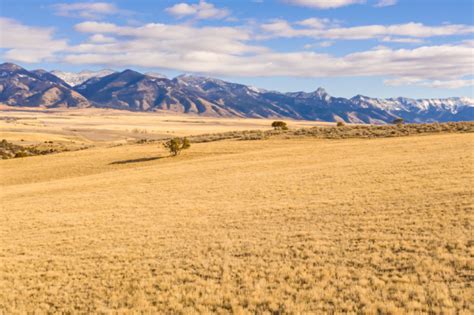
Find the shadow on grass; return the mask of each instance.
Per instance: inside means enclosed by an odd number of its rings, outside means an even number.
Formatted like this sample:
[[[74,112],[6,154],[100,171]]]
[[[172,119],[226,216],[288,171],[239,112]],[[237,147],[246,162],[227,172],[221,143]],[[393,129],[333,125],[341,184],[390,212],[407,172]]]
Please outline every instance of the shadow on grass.
[[[156,160],[163,158],[164,157],[148,157],[150,158],[146,158],[132,159],[127,160],[115,161],[108,164],[110,165],[122,164],[135,163],[144,162]]]

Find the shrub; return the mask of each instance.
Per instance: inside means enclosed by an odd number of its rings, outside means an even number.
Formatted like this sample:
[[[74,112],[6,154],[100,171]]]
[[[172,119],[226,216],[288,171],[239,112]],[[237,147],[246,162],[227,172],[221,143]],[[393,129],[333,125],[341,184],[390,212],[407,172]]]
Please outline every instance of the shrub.
[[[345,123],[341,121],[338,121],[337,123],[337,127],[341,127],[345,126]]]
[[[405,121],[401,118],[398,118],[394,119],[392,123],[398,125],[402,125],[404,122]]]
[[[21,152],[17,152],[15,155],[15,158],[20,158],[29,156],[27,152],[23,151],[19,151]]]
[[[243,134],[239,139],[240,140],[262,140],[267,138],[265,137],[267,137],[265,133],[260,131],[254,131],[256,132],[247,133]]]
[[[276,130],[288,130],[288,128],[286,122],[282,121],[274,121],[271,126]]]
[[[172,156],[176,156],[179,155],[182,150],[187,149],[190,147],[190,143],[188,139],[186,137],[182,138],[174,138],[169,140],[162,144],[169,151]]]

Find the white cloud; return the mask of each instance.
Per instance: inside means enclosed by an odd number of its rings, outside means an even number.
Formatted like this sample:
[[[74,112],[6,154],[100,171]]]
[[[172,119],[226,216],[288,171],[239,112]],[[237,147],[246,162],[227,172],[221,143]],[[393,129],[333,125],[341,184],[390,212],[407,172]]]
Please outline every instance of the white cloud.
[[[291,25],[288,21],[279,19],[261,25],[261,29],[266,33],[266,37],[284,37],[288,38],[295,37],[305,37],[346,40],[387,39],[394,37],[402,37],[425,38],[440,36],[467,35],[474,33],[474,27],[469,25],[456,25],[446,24],[439,26],[427,26],[421,23],[416,23],[412,22],[403,24],[383,25],[370,25],[347,27],[338,27],[336,23],[324,22],[324,20],[310,19],[296,22],[295,25],[302,26],[297,28]]]
[[[89,33],[108,33],[117,32],[120,28],[114,24],[110,23],[102,22],[86,21],[88,22],[83,22],[75,25],[75,29],[80,32]],[[122,29],[126,29],[123,26]]]
[[[425,42],[424,40],[416,38],[397,37],[393,37],[387,36],[381,39],[382,42],[400,43],[415,44],[420,44]]]
[[[219,8],[215,7],[212,3],[209,3],[203,0],[201,0],[196,4],[178,3],[166,9],[168,13],[178,18],[188,17],[192,17],[198,19],[221,19],[227,17],[230,13],[227,9],[223,8]]]
[[[362,4],[366,2],[365,0],[286,0],[284,1],[288,3],[294,5],[307,7],[321,9],[328,9],[341,7],[356,4]]]
[[[295,23],[298,25],[315,29],[319,29],[326,28],[330,26],[336,26],[339,24],[335,21],[327,18],[318,18],[312,17],[314,18],[309,18],[304,20],[298,21]]]
[[[90,35],[89,41],[95,43],[111,43],[116,42],[116,39],[112,37],[106,36],[102,34],[95,34],[91,36]]]
[[[463,40],[462,43],[468,46],[470,46],[474,48],[474,39],[469,39],[467,40]]]
[[[283,0],[287,3],[294,5],[312,8],[321,9],[330,9],[342,7],[357,4],[364,4],[368,1],[364,0]],[[398,0],[378,0],[378,2],[374,4],[374,7],[381,7],[392,6],[397,4]]]
[[[388,25],[373,25],[342,28],[336,28],[327,30],[328,34],[326,36],[327,38],[340,39],[366,39],[384,36],[400,36],[424,38],[439,36],[466,35],[474,32],[474,27],[466,25],[453,25],[431,26],[426,26],[421,23],[417,23],[411,22],[411,23]]]
[[[418,78],[404,77],[399,78],[391,79],[384,80],[384,84],[388,86],[418,86],[434,88],[456,89],[466,87],[474,86],[474,80],[472,79],[443,80],[427,80]]]
[[[331,46],[335,43],[331,41],[323,41],[319,43],[319,46],[322,47],[326,48]]]
[[[281,19],[275,19],[268,23],[265,23],[260,26],[262,30],[272,37],[295,37],[304,36],[300,30],[297,30],[293,28],[290,24],[290,23],[285,20]]]
[[[305,50],[306,49],[311,49],[315,47],[320,47],[324,48],[331,47],[335,43],[331,41],[323,41],[321,42],[310,44],[306,44],[303,46]]]
[[[440,88],[455,89],[459,88],[466,87],[474,86],[474,80],[472,79],[467,79],[465,80],[436,80],[432,81],[427,85],[426,86],[434,88]]]
[[[73,17],[79,17],[87,19],[99,19],[107,15],[112,15],[121,13],[125,13],[123,10],[119,10],[114,4],[105,2],[78,2],[76,3],[61,3],[52,5],[56,15],[62,16]]]
[[[185,16],[194,15],[197,13],[197,9],[194,5],[190,5],[186,3],[178,3],[173,6],[166,9],[167,12],[175,16],[180,18]]]
[[[308,51],[282,52],[273,51],[267,48],[250,44],[254,37],[252,33],[244,28],[230,27],[195,27],[187,25],[149,24],[140,27],[120,26],[108,23],[84,22],[75,26],[78,31],[120,37],[121,42],[101,44],[100,43],[79,45],[71,48],[64,61],[79,64],[96,64],[121,67],[128,66],[162,68],[213,75],[316,77],[386,76],[394,78],[417,78],[436,85],[444,84],[453,86],[465,77],[471,75],[474,59],[470,42],[448,45],[424,46],[412,49],[393,49],[381,46],[373,49],[339,56]],[[283,22],[272,24],[273,29],[284,29],[288,26]],[[319,45],[326,45],[323,40]]]
[[[12,19],[4,18],[0,18],[0,48],[7,50],[2,56],[5,59],[13,61],[32,63],[39,62],[45,59],[53,57],[55,53],[63,50],[67,48],[67,42],[64,40],[53,39],[54,29],[50,28],[36,27],[28,26],[20,23]]]
[[[267,50],[265,47],[246,44],[252,38],[250,32],[244,28],[230,27],[193,27],[189,25],[175,25],[155,23],[147,24],[139,27],[123,26],[118,26],[114,24],[89,21],[75,25],[76,30],[86,33],[115,35],[129,38],[115,44],[117,51],[126,50],[157,50],[164,51],[168,54],[178,53],[182,51],[210,51],[222,53],[236,54],[237,55],[254,52],[259,52]]]
[[[373,6],[378,7],[383,7],[392,6],[397,4],[398,0],[380,0]]]

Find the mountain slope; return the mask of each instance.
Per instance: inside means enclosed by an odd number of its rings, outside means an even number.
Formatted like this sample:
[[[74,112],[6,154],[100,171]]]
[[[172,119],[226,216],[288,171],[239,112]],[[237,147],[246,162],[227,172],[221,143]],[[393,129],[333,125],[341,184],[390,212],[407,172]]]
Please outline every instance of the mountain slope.
[[[185,88],[184,84],[178,80],[171,80],[164,78],[158,78],[147,75],[131,70],[124,70],[126,71],[109,75],[99,79],[95,77],[74,88],[90,100],[96,106],[112,107],[114,108],[143,111],[166,110],[182,113],[189,113],[200,114],[210,116],[245,116],[231,109],[227,109],[222,106],[211,101],[201,94],[194,90]]]
[[[30,72],[16,65],[9,63],[4,63],[0,65],[0,102],[10,105],[19,106],[24,106],[61,107],[87,107],[91,105],[86,98],[69,87],[69,85],[53,75],[42,70],[38,70]]]

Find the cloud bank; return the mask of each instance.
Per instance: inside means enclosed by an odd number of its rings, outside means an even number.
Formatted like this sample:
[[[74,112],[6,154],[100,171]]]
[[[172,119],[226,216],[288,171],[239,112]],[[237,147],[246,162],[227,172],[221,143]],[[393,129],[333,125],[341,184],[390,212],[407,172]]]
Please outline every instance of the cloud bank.
[[[390,86],[413,85],[437,88],[455,88],[472,86],[474,57],[472,40],[432,45],[427,44],[427,40],[434,37],[467,36],[474,33],[474,26],[458,24],[445,24],[431,26],[413,22],[389,25],[366,25],[343,27],[338,20],[314,17],[293,22],[281,19],[237,26],[200,26],[193,23],[151,23],[133,26],[97,21],[99,17],[121,11],[115,6],[105,2],[56,4],[54,8],[56,14],[67,15],[75,13],[88,20],[75,25],[74,30],[88,39],[72,45],[65,39],[56,38],[54,28],[33,27],[8,18],[0,18],[2,58],[18,62],[36,63],[44,61],[85,65],[96,65],[121,68],[130,67],[159,68],[210,75],[257,77],[283,76],[312,78],[321,77],[343,77],[380,76],[385,78],[385,84]],[[229,16],[229,11],[202,0],[195,4],[178,3],[165,10],[177,18],[204,19],[222,19]],[[368,49],[337,55],[321,52],[341,40],[376,40],[383,44]],[[292,51],[279,51],[266,45],[267,41],[276,38],[308,38],[314,42]],[[331,6],[342,6],[365,2],[348,0],[324,1],[296,0],[293,4],[327,8]],[[385,46],[391,43],[407,44],[408,48],[393,48]],[[384,0],[376,2],[382,6],[393,5],[395,1]]]

